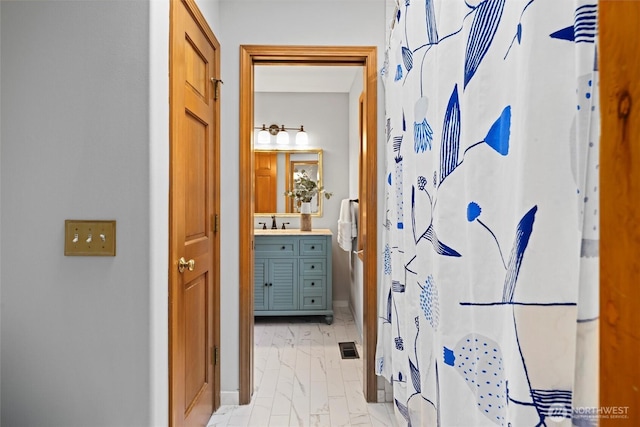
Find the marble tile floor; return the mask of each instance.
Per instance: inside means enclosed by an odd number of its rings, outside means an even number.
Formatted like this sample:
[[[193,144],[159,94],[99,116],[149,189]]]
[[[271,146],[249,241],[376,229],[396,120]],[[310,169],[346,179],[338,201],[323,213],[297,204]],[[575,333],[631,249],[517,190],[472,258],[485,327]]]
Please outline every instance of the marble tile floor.
[[[316,426],[326,427],[349,426],[391,427],[395,425],[392,403],[366,403],[362,391],[362,359],[341,359],[338,342],[355,341],[358,352],[362,356],[361,342],[350,309],[338,306],[335,310],[333,325],[326,325],[323,317],[270,317],[256,318],[254,333],[254,379],[256,386],[251,404],[239,406],[221,406],[208,422],[208,427],[219,426],[257,427]]]

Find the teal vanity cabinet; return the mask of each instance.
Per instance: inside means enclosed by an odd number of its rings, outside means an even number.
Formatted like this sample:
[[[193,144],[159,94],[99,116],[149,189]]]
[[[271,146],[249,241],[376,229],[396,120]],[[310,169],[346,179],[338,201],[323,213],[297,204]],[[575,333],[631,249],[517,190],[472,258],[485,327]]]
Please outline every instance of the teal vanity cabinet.
[[[294,230],[255,230],[254,270],[254,316],[323,315],[328,324],[333,322],[332,294],[332,232],[326,228],[305,232]]]

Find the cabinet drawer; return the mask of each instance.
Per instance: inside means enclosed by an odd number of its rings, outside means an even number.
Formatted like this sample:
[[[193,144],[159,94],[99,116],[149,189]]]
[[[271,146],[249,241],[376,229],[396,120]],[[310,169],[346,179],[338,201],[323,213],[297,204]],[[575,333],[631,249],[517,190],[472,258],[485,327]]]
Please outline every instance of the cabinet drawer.
[[[302,310],[325,309],[324,296],[304,296],[302,302]]]
[[[300,259],[300,274],[304,276],[315,275],[326,275],[326,259],[322,258],[309,258],[305,259]]]
[[[308,293],[308,292],[317,290],[320,291],[324,291],[325,287],[325,277],[301,277],[303,292]]]
[[[303,256],[324,256],[326,253],[326,249],[327,239],[300,239],[300,254]]]
[[[255,244],[255,256],[267,256],[271,257],[276,256],[296,256],[298,253],[297,241],[293,239],[280,240],[257,238]]]

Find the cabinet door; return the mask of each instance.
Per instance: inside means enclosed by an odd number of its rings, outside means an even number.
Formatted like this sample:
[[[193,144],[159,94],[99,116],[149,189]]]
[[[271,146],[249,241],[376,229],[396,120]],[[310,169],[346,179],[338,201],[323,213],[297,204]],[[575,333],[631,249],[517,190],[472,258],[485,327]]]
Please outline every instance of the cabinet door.
[[[298,308],[298,291],[297,287],[298,275],[298,268],[297,259],[270,259],[268,264],[269,274],[269,293],[268,297],[270,310],[294,310]]]
[[[269,282],[267,266],[267,260],[258,258],[255,258],[254,269],[254,310],[259,311],[268,310],[268,284]]]

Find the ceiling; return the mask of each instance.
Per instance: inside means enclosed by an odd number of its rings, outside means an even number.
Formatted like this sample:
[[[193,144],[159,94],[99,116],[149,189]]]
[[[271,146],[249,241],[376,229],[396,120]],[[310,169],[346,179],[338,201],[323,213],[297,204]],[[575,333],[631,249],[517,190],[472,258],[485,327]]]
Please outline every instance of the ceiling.
[[[256,66],[254,73],[254,92],[318,92],[349,93],[354,79],[361,76],[362,66]]]

